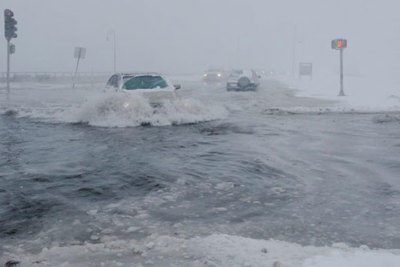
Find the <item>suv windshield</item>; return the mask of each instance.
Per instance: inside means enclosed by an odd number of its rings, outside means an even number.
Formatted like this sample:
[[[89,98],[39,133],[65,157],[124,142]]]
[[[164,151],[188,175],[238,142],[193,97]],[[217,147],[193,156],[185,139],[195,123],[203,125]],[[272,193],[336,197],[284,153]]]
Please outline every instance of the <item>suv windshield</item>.
[[[155,76],[147,75],[145,76],[138,76],[130,79],[125,82],[123,86],[123,89],[129,90],[142,89],[147,89],[164,88],[168,87],[167,83],[162,77],[158,76]]]
[[[242,74],[243,74],[243,70],[234,70],[231,72],[231,76],[238,76]]]

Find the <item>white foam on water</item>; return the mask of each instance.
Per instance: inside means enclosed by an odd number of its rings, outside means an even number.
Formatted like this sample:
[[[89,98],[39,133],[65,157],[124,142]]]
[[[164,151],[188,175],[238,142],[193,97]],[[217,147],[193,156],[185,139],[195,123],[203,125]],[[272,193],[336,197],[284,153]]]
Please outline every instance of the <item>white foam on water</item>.
[[[8,104],[5,96],[0,103],[0,114],[12,115],[18,118],[31,118],[41,120],[48,122],[65,123],[86,123],[91,126],[110,127],[132,127],[142,125],[162,126],[193,123],[222,119],[228,115],[228,111],[224,107],[200,101],[190,97],[183,98],[179,97],[174,101],[167,100],[162,103],[162,107],[152,107],[147,99],[138,94],[104,93],[101,89],[77,88],[75,89],[67,87],[50,89],[46,87],[33,88],[27,87],[13,90]]]
[[[100,96],[90,100],[83,104],[78,110],[74,111],[72,116],[66,118],[67,121],[83,122],[93,126],[110,127],[129,127],[147,124],[155,126],[162,126],[195,123],[220,119],[224,118],[229,114],[223,107],[213,106],[207,106],[201,102],[188,98],[179,98],[175,100],[165,100],[160,107],[152,107],[146,98],[138,94],[131,94],[109,93]]]

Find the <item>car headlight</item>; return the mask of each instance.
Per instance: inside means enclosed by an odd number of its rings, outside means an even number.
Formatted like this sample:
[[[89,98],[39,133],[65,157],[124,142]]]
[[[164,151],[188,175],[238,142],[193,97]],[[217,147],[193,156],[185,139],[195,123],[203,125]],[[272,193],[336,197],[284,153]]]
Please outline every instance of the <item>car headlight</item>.
[[[217,77],[221,78],[219,77],[222,77],[222,75],[223,74],[219,73],[218,72]]]

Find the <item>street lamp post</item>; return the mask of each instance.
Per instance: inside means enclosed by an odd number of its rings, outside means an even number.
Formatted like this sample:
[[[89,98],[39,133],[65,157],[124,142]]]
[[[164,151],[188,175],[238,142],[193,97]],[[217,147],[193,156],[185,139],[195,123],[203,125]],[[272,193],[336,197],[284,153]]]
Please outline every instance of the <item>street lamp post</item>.
[[[109,36],[112,36],[114,53],[114,73],[116,73],[116,65],[117,61],[116,56],[117,58],[116,43],[116,32],[114,30],[107,32],[107,40],[109,41],[111,37]]]
[[[294,79],[296,76],[296,69],[297,45],[297,25],[294,25],[293,34],[293,39],[292,62],[292,75]]]

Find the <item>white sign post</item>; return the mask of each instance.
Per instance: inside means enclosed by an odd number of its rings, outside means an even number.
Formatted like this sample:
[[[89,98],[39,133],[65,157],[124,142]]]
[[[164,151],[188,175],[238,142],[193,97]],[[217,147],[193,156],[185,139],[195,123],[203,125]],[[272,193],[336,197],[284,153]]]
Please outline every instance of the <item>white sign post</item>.
[[[77,62],[75,71],[73,87],[74,89],[75,87],[77,76],[77,74],[79,66],[80,59],[84,59],[86,56],[86,48],[80,47],[76,47],[75,49],[74,56],[77,60]]]

